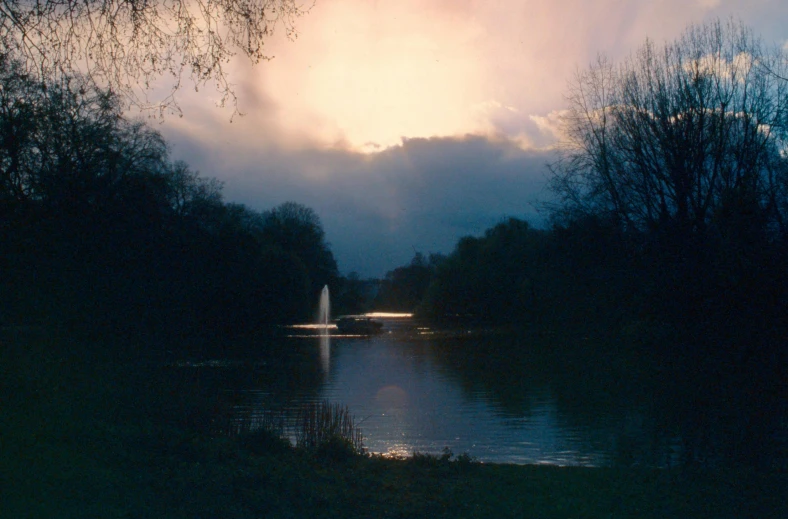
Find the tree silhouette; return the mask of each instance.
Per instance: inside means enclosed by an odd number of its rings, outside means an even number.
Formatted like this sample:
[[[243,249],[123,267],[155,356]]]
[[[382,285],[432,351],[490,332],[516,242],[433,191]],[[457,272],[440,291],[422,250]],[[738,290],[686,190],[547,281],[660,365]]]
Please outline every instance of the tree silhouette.
[[[445,256],[438,254],[430,254],[428,259],[421,252],[416,252],[409,265],[399,267],[387,273],[381,284],[375,302],[376,308],[382,310],[405,312],[413,312],[422,300],[432,279],[441,263],[445,260]]]
[[[196,89],[212,81],[220,95],[220,105],[230,100],[237,109],[235,92],[229,80],[227,66],[231,57],[239,51],[255,63],[269,58],[264,51],[264,43],[279,25],[289,38],[295,36],[295,19],[308,11],[292,0],[213,0],[206,2],[191,0],[0,0],[0,53],[9,54],[25,63],[27,72],[41,78],[55,79],[84,74],[92,84],[102,86],[120,95],[130,103],[144,109],[157,109],[161,115],[168,109],[178,110],[175,95],[185,77],[190,78]],[[148,100],[148,92],[162,75],[171,78],[169,89],[162,99]]]
[[[294,202],[286,202],[271,210],[264,212],[262,216],[262,235],[267,242],[277,245],[283,250],[292,254],[302,262],[310,277],[312,294],[318,294],[325,284],[333,284],[338,277],[338,271],[336,262],[325,239],[325,234],[319,217],[312,209]]]
[[[313,210],[290,203],[268,215],[222,200],[221,183],[192,171],[184,162],[171,162],[163,136],[142,122],[124,118],[118,97],[78,78],[48,83],[26,74],[23,65],[0,55],[0,292],[6,295],[0,303],[0,320],[12,323],[43,322],[81,333],[120,335],[154,335],[169,338],[197,335],[235,336],[250,333],[270,323],[290,322],[308,317],[313,302],[312,283],[328,282],[323,274],[336,275],[336,266]]]
[[[120,117],[121,109],[117,96],[94,87],[79,78],[55,82],[40,82],[25,74],[19,63],[0,56],[0,166],[0,197],[8,202],[38,202],[53,209],[68,211],[112,202],[123,191],[124,179],[141,174],[163,174],[168,165],[167,148],[160,134],[138,121],[129,121]]]
[[[788,82],[780,78],[788,64],[784,50],[767,50],[748,29],[734,23],[717,22],[691,27],[676,41],[659,48],[648,40],[634,55],[617,66],[602,56],[587,70],[578,73],[569,90],[570,107],[564,119],[565,140],[561,158],[552,165],[552,187],[560,200],[560,211],[567,215],[587,214],[608,215],[626,227],[639,229],[672,228],[681,234],[706,232],[710,225],[732,221],[718,216],[736,211],[765,213],[771,221],[784,227],[785,217],[779,203],[786,170],[786,138],[788,134]]]

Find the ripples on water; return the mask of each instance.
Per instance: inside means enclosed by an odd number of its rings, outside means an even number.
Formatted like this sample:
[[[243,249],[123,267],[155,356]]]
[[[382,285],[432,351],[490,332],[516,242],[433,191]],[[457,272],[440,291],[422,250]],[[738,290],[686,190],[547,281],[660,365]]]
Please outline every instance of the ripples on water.
[[[261,344],[261,359],[201,361],[202,368],[248,373],[242,377],[228,375],[221,389],[234,400],[237,422],[263,423],[273,413],[281,413],[286,428],[291,425],[300,406],[325,399],[347,405],[364,433],[364,443],[370,452],[401,456],[416,452],[439,454],[447,447],[456,454],[467,453],[481,461],[586,466],[617,465],[671,466],[687,461],[690,448],[702,451],[717,440],[713,431],[706,436],[674,417],[665,418],[663,409],[651,403],[648,393],[615,386],[615,381],[589,375],[589,380],[577,380],[570,368],[563,369],[560,359],[552,365],[537,355],[506,356],[513,350],[502,347],[498,356],[494,345],[512,340],[510,331],[491,329],[436,329],[403,317],[379,316],[387,322],[382,334],[370,337],[339,335],[335,326],[305,325],[290,326],[277,341],[279,357],[271,358]]]

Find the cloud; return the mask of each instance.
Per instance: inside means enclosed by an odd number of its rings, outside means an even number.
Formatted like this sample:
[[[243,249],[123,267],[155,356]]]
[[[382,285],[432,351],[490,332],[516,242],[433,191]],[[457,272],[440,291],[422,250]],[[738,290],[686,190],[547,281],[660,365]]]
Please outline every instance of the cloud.
[[[561,118],[567,113],[567,110],[554,110],[544,116],[536,115],[529,116],[529,118],[537,127],[540,133],[553,142],[558,142],[562,140],[564,135],[562,128]]]
[[[487,2],[479,0],[401,0],[397,2],[370,2],[359,0],[318,1],[307,15],[298,20],[299,37],[293,42],[278,33],[267,43],[266,52],[275,58],[253,68],[239,59],[230,65],[242,108],[266,142],[275,140],[279,146],[344,147],[371,153],[399,143],[402,137],[462,136],[469,133],[515,137],[524,145],[545,146],[545,133],[528,114],[542,117],[563,107],[567,82],[577,68],[584,68],[601,52],[617,60],[630,54],[648,37],[657,42],[674,39],[691,21],[696,23],[715,16],[742,16],[745,23],[768,17],[772,33],[788,20],[788,15],[771,13],[775,7],[767,0],[740,1],[698,0],[687,2],[680,0],[544,0]],[[187,103],[192,113],[197,101]],[[229,114],[218,111],[220,117],[229,118]]]
[[[221,174],[203,168],[204,175],[226,178],[225,197],[263,211],[289,200],[309,205],[321,216],[328,240],[343,272],[356,271],[363,276],[382,276],[385,272],[408,262],[415,251],[449,253],[461,236],[479,234],[508,216],[522,217],[536,224],[542,220],[536,208],[544,195],[545,165],[551,158],[550,151],[522,150],[516,141],[476,136],[408,139],[379,153],[367,154],[351,150],[323,149],[286,150],[273,148],[235,155],[236,160],[222,163]],[[189,136],[172,134],[170,138],[175,154],[180,154],[193,147]]]
[[[461,235],[479,233],[506,215],[538,218],[532,203],[543,194],[544,168],[559,134],[558,118],[566,105],[564,95],[569,78],[603,52],[617,61],[633,53],[647,37],[658,43],[675,39],[687,25],[718,16],[740,18],[768,42],[783,42],[788,10],[779,10],[771,0],[694,1],[672,0],[502,0],[401,0],[397,2],[371,2],[364,0],[320,0],[298,24],[300,36],[292,42],[279,33],[267,43],[267,53],[276,57],[253,68],[240,60],[229,64],[245,116],[229,123],[230,111],[213,107],[211,92],[184,92],[181,101],[185,116],[166,120],[160,129],[173,144],[173,157],[185,160],[204,174],[224,180],[226,199],[264,210],[290,199],[311,206],[320,214],[342,269],[375,276],[409,260],[414,250],[449,252]]]

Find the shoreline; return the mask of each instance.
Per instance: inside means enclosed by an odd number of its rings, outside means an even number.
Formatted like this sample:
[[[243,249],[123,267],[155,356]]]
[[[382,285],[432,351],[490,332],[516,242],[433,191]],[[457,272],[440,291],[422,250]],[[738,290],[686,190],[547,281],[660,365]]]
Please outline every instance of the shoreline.
[[[225,518],[286,517],[572,517],[693,518],[788,517],[788,473],[782,471],[758,472],[744,467],[667,469],[525,465],[505,463],[476,463],[462,456],[418,455],[402,459],[355,455],[340,450],[311,452],[298,449],[262,431],[233,437],[210,433],[211,420],[196,408],[204,404],[184,380],[139,380],[128,367],[109,361],[86,362],[78,353],[46,341],[3,341],[0,351],[0,388],[5,396],[0,413],[2,455],[0,459],[0,517],[146,517],[169,518],[220,517]]]

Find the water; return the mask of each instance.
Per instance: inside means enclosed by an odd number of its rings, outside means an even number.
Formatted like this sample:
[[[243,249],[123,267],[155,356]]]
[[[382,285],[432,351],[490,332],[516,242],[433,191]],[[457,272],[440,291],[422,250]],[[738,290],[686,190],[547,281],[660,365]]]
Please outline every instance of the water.
[[[245,420],[283,409],[290,417],[303,404],[325,399],[347,405],[363,431],[365,445],[371,452],[405,456],[417,452],[440,453],[447,447],[456,454],[467,453],[481,461],[590,466],[632,465],[664,467],[690,463],[709,465],[741,461],[741,457],[775,464],[772,446],[784,450],[784,443],[772,441],[785,433],[785,421],[776,413],[762,423],[753,421],[765,411],[743,402],[736,406],[693,388],[686,390],[676,383],[667,384],[628,365],[624,371],[609,358],[595,365],[581,354],[572,356],[558,354],[550,338],[472,329],[442,329],[404,319],[387,319],[384,334],[371,337],[340,336],[332,325],[306,325],[289,328],[275,342],[277,355],[266,354],[238,365],[219,390],[233,397],[237,419]],[[246,370],[246,377],[236,376],[238,370]],[[768,412],[779,413],[767,402]]]

